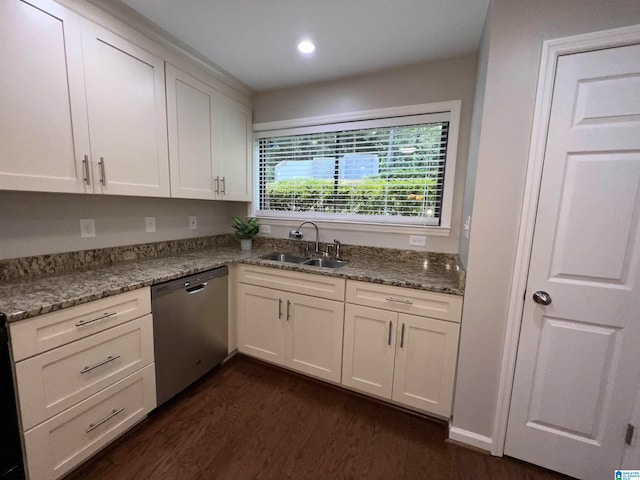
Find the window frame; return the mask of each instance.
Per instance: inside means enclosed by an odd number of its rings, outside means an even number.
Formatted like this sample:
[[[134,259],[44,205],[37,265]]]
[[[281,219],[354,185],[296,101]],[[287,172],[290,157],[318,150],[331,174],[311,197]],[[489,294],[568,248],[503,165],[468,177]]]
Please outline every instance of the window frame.
[[[303,220],[311,220],[336,230],[343,230],[388,233],[419,233],[425,235],[448,236],[451,230],[451,226],[461,105],[461,100],[361,111],[339,114],[260,123],[253,123],[254,139],[254,176],[253,201],[249,214],[273,225],[288,226],[296,224]],[[324,214],[305,212],[265,212],[259,210],[260,178],[259,139],[271,136],[337,131],[353,127],[356,121],[358,128],[371,128],[407,124],[408,120],[402,117],[417,117],[422,116],[420,123],[436,122],[445,120],[449,122],[448,140],[440,221],[440,225],[421,225],[409,222],[405,224],[381,217],[360,220],[342,219],[334,214]]]

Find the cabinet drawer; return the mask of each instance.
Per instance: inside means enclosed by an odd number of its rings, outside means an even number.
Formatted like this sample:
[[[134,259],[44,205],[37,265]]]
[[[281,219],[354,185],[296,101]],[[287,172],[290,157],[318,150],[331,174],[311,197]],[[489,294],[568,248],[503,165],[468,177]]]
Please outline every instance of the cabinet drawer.
[[[150,289],[147,287],[47,314],[9,324],[14,361],[18,361],[96,333],[106,329],[123,323],[151,312],[150,295]]]
[[[461,322],[462,297],[413,289],[349,280],[346,284],[346,302],[350,303],[399,312],[423,316],[455,322]]]
[[[153,344],[152,315],[141,318],[17,363],[16,368],[17,387],[23,427],[26,430],[55,415],[147,365],[153,362]]]
[[[148,412],[155,408],[156,400],[154,363],[146,367],[25,433],[25,448],[27,465],[30,478],[36,480],[59,478],[144,418]]]
[[[251,265],[241,265],[239,272],[239,282],[281,290],[288,292],[297,293],[334,300],[344,301],[345,295],[345,279],[321,275],[289,271],[276,268],[249,266]]]

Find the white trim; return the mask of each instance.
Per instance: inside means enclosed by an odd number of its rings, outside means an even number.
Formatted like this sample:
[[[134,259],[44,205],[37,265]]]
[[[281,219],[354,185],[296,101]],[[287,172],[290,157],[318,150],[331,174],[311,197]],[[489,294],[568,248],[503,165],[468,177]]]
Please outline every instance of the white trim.
[[[492,439],[488,437],[450,425],[449,423],[449,432],[448,436],[450,440],[465,444],[488,452],[492,451]]]
[[[254,123],[253,128],[254,132],[269,130],[276,130],[319,125],[366,120],[380,118],[447,112],[451,112],[453,118],[453,113],[457,110],[459,116],[461,104],[461,100],[443,102],[386,108],[360,111],[328,115],[259,123]]]
[[[404,225],[365,223],[341,222],[335,221],[313,220],[317,225],[323,229],[356,232],[393,233],[407,235],[420,235],[444,237],[450,236],[451,229],[449,228],[412,225]],[[296,227],[303,221],[299,219],[288,219],[259,216],[260,223],[275,226]],[[251,212],[249,216],[254,216]],[[265,236],[271,236],[267,233]]]
[[[498,397],[492,433],[494,441],[491,450],[492,455],[503,456],[509,409],[515,371],[516,358],[530,258],[546,143],[547,133],[557,62],[559,56],[606,48],[622,46],[640,42],[640,25],[627,27],[550,40],[543,43],[539,76],[526,178],[525,190],[520,223],[515,266],[511,288],[498,391]]]
[[[320,125],[383,119],[397,117],[428,115],[447,114],[449,123],[447,151],[445,166],[444,188],[440,215],[440,226],[430,227],[432,231],[441,230],[440,236],[449,236],[451,229],[455,180],[461,111],[461,99],[451,101],[387,108],[360,111],[345,113],[254,124],[254,144],[256,138],[269,137],[269,132],[277,130],[280,136],[284,130],[312,128]],[[258,196],[260,191],[258,173],[260,168],[254,168],[254,200],[253,205],[257,205],[259,200]],[[385,227],[371,229],[343,228],[344,230],[386,232],[392,231],[385,230]],[[415,228],[411,226],[397,225],[401,230],[393,230],[394,233],[410,233],[408,229]],[[254,166],[258,167],[259,157],[259,149],[254,146]],[[344,222],[327,220],[325,224],[347,224]],[[252,208],[253,215],[257,215],[257,209]],[[365,224],[347,223],[352,226]],[[321,222],[322,220],[314,218],[314,221]],[[418,234],[425,234],[422,229]],[[421,226],[421,229],[430,228]],[[438,235],[433,232],[429,235]],[[371,225],[378,226],[373,222]]]

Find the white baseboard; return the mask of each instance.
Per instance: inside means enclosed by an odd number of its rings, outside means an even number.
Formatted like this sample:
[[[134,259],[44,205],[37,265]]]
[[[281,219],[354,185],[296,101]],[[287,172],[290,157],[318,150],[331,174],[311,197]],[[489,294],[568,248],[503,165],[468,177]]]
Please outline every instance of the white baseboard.
[[[492,450],[492,439],[488,437],[450,425],[449,423],[449,439],[467,445],[489,452]]]

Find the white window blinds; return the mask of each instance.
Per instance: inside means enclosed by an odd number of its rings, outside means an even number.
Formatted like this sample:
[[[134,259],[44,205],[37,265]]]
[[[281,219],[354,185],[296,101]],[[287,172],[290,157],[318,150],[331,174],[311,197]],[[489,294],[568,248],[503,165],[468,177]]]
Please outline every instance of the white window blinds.
[[[296,129],[297,131],[261,132],[258,141],[259,186],[257,215],[332,219],[403,224],[440,225],[447,153],[449,122],[433,115],[439,120],[425,123],[411,123],[424,120],[424,116],[384,119],[378,122],[379,126],[370,126],[374,121]]]

